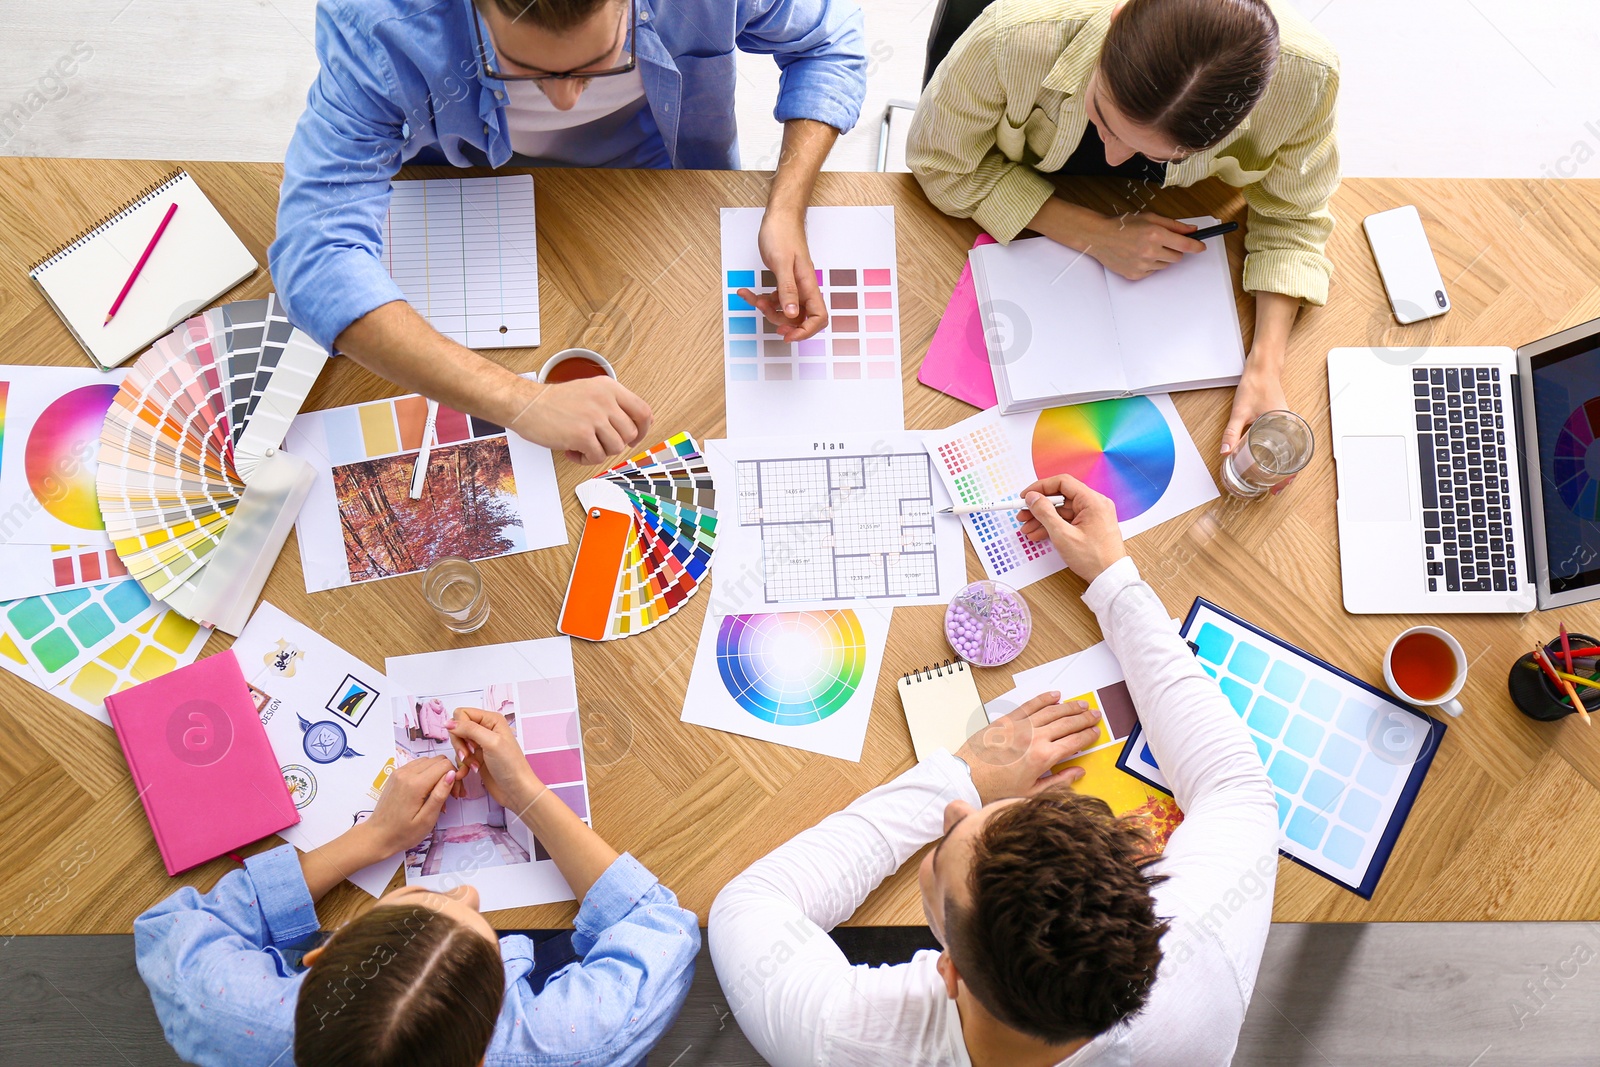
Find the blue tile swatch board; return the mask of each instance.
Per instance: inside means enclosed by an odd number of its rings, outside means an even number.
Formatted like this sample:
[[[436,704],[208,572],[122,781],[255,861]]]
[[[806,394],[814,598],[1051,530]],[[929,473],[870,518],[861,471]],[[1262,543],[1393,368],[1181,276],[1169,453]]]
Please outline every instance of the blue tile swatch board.
[[[1369,900],[1446,729],[1444,724],[1198,597],[1181,630],[1201,663],[1245,722],[1273,784],[1277,800],[1281,853]],[[1119,765],[1130,774],[1171,792],[1138,726],[1126,743]]]

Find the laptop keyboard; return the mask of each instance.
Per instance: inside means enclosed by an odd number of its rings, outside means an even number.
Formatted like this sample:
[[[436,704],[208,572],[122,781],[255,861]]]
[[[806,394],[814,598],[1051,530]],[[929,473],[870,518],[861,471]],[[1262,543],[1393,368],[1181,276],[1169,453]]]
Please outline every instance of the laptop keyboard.
[[[1519,590],[1512,501],[1515,488],[1509,479],[1500,368],[1484,367],[1413,367],[1414,403],[1423,504],[1427,580],[1429,592],[1506,592]]]

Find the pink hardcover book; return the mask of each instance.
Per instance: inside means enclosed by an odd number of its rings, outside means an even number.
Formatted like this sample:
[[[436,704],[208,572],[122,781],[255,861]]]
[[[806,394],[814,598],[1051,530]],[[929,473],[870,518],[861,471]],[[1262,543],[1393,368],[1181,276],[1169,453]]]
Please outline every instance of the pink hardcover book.
[[[155,679],[107,697],[105,702],[169,876],[174,875],[300,821],[234,652],[227,650]]]
[[[997,395],[989,360],[970,262],[965,265],[923,361],[917,378],[921,383],[982,409],[997,406]],[[989,234],[980,233],[973,247],[996,243]]]

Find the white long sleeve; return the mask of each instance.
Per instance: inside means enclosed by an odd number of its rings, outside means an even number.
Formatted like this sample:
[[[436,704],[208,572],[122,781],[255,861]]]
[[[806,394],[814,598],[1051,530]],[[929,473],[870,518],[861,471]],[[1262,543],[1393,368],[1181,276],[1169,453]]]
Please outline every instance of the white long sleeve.
[[[1112,1064],[1204,1067],[1229,1063],[1254,982],[1270,919],[1277,836],[1276,803],[1246,729],[1174,631],[1158,598],[1127,559],[1106,570],[1084,595],[1128,675],[1129,690],[1155,752],[1187,815],[1156,868],[1169,879],[1154,890],[1157,914],[1172,920],[1157,981],[1144,1013],[1093,1041],[1065,1062],[1070,1067],[1107,1067]],[[883,1064],[970,1067],[957,1012],[935,969],[938,953],[921,951],[908,964],[852,968],[825,931],[850,915],[879,883],[942,831],[942,809],[952,798],[979,803],[965,766],[944,751],[785,843],[728,884],[714,903],[708,923],[711,955],[730,1007],[753,1046],[776,1067],[878,1067]]]

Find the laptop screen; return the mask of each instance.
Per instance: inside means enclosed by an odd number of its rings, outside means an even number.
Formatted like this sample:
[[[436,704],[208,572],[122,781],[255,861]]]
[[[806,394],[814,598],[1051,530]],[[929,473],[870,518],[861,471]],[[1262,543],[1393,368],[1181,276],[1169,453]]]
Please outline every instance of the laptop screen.
[[[1540,453],[1541,483],[1536,490],[1541,494],[1551,593],[1560,593],[1600,586],[1600,340],[1592,336],[1533,358],[1530,362],[1533,377],[1534,417]]]

